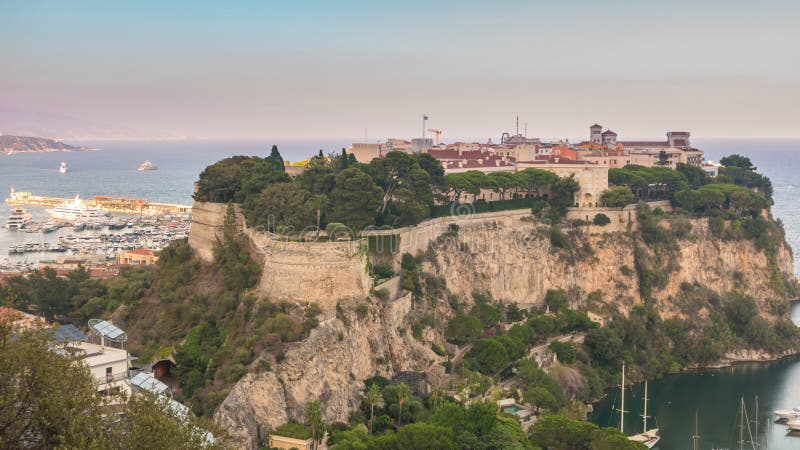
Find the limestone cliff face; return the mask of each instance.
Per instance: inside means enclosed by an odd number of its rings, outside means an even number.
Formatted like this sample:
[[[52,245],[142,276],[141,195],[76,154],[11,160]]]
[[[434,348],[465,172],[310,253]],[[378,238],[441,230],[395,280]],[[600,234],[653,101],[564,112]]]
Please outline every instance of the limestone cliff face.
[[[258,291],[276,300],[310,301],[322,304],[325,318],[306,340],[291,345],[281,362],[273,365],[272,371],[248,374],[236,384],[215,414],[215,419],[230,432],[239,448],[254,449],[262,433],[290,420],[302,420],[304,404],[319,399],[325,421],[345,421],[361,400],[364,379],[377,375],[389,377],[401,370],[429,371],[442,359],[410,335],[411,325],[415,318],[410,296],[391,288],[389,301],[367,300],[371,281],[366,276],[367,255],[359,243],[306,244],[298,243],[277,244],[266,236],[240,226],[265,269]],[[402,253],[425,253],[423,271],[444,278],[449,290],[468,300],[475,289],[489,291],[498,301],[533,304],[542,302],[548,288],[569,290],[574,307],[586,306],[590,292],[602,291],[602,303],[626,314],[641,301],[634,248],[642,248],[639,263],[647,264],[656,255],[627,231],[635,218],[629,209],[608,214],[613,222],[607,227],[583,226],[568,234],[568,244],[556,249],[543,225],[532,220],[524,210],[435,219],[407,229],[382,232],[399,234],[399,250],[394,256],[397,269]],[[770,280],[775,271],[765,254],[750,241],[721,241],[710,237],[706,219],[693,219],[690,233],[679,241],[671,260],[667,281],[651,293],[663,317],[680,316],[680,309],[672,303],[684,283],[698,283],[720,294],[737,290],[755,298],[762,306],[766,300],[783,298],[773,290]],[[189,243],[205,259],[212,259],[211,244],[222,228],[225,206],[196,204]],[[794,274],[790,250],[784,245],[778,249],[775,260],[779,272]],[[453,312],[439,311],[438,316],[446,317]],[[440,334],[430,338],[442,342]]]
[[[581,227],[580,238],[571,247],[585,245],[586,249],[575,248],[567,250],[552,247],[548,235],[537,231],[537,225],[518,220],[461,225],[457,236],[445,239],[433,248],[434,259],[426,265],[426,271],[444,277],[451,291],[467,296],[475,289],[490,291],[493,297],[502,301],[524,304],[541,303],[548,289],[572,290],[579,299],[594,291],[602,291],[604,302],[615,305],[624,314],[641,301],[638,278],[635,273],[634,240],[630,233],[618,231],[610,233],[599,227]],[[666,285],[652,292],[662,315],[670,316],[676,314],[669,299],[678,295],[682,283],[698,283],[718,293],[725,293],[737,290],[758,300],[782,298],[770,285],[771,274],[767,257],[752,241],[722,241],[709,237],[707,219],[693,219],[691,235],[677,242],[678,247]],[[776,260],[780,271],[791,276],[794,272],[790,250],[784,245],[779,248]],[[638,243],[644,250],[644,259],[653,258],[652,251]]]
[[[407,329],[406,318],[411,309],[411,296],[407,296],[385,303],[370,302],[367,313],[357,314],[351,304],[341,304],[336,315],[321,322],[307,340],[296,344],[285,353],[285,360],[274,366],[273,371],[247,375],[237,383],[215,414],[215,420],[230,433],[238,448],[255,449],[259,435],[290,420],[303,421],[304,407],[309,401],[320,400],[324,420],[346,422],[351,411],[357,408],[361,401],[364,379],[377,375],[388,377],[399,371],[408,370],[425,371],[431,363],[442,359],[402,330]]]

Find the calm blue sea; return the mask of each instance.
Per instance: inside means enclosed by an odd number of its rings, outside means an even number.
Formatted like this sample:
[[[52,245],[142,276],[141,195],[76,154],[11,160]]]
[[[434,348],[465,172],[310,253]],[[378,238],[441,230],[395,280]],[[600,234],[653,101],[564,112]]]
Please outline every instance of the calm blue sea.
[[[193,184],[204,167],[220,159],[234,155],[267,155],[272,145],[276,143],[285,159],[293,161],[307,158],[322,149],[326,153],[339,151],[350,144],[348,140],[331,139],[327,140],[300,140],[266,141],[243,140],[223,141],[144,141],[130,142],[114,141],[69,143],[100,149],[96,151],[67,153],[0,155],[0,198],[7,198],[10,187],[40,195],[70,197],[79,194],[85,198],[100,194],[145,198],[150,201],[190,204]],[[800,141],[695,140],[693,144],[705,150],[707,159],[717,161],[720,157],[732,153],[739,153],[749,156],[760,170],[771,178],[775,188],[775,205],[772,213],[784,222],[789,242],[795,250],[800,248],[800,199],[795,198],[800,189]],[[30,235],[0,229],[0,259],[5,257],[9,243],[26,240]],[[138,172],[136,167],[147,159],[158,165],[158,171]],[[5,222],[9,212],[9,206],[0,202],[0,221]],[[59,174],[58,168],[61,161],[66,161],[70,169],[66,175]],[[43,209],[30,207],[35,217],[45,218]],[[797,271],[799,256],[796,251],[795,266]]]

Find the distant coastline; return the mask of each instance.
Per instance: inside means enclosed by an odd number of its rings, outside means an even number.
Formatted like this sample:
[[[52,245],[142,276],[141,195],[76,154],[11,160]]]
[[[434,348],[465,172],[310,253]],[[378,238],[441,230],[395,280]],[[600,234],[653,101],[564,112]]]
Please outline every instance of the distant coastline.
[[[0,152],[10,155],[17,153],[44,153],[67,152],[86,151],[97,150],[90,148],[66,144],[58,140],[36,137],[26,136],[0,135]]]

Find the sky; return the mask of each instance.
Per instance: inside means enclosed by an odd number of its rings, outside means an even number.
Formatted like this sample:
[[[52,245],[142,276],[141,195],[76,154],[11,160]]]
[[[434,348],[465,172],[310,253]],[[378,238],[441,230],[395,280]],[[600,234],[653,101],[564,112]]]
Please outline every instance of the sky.
[[[372,142],[390,137],[418,137],[422,132],[422,114],[430,116],[427,127],[442,129],[444,140],[498,138],[503,131],[515,132],[515,116],[519,116],[521,133],[548,139],[584,138],[595,121],[620,133],[620,139],[663,137],[666,130],[687,130],[702,138],[800,138],[800,60],[797,56],[800,39],[800,1],[648,1],[539,0],[535,1],[235,1],[58,1],[0,0],[0,132],[32,129],[69,135],[213,138],[350,138]]]

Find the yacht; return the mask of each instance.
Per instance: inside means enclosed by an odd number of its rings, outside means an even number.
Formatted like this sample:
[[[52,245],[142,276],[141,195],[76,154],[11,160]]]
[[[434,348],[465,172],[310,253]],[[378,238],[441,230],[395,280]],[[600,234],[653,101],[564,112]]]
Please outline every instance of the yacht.
[[[147,160],[139,166],[137,170],[140,171],[147,171],[156,170],[158,167],[153,163],[148,160]]]
[[[84,204],[77,195],[73,201],[67,201],[56,207],[46,211],[55,219],[67,221],[95,221],[99,219],[103,219],[110,214],[98,207],[95,207]]]
[[[638,434],[628,437],[629,440],[644,444],[648,448],[653,448],[660,440],[659,432],[658,428],[648,430],[647,425],[647,420],[649,417],[647,414],[647,382],[645,382],[645,391],[643,419],[644,423],[644,429],[643,433]],[[621,400],[620,415],[620,432],[624,433],[625,396],[625,365],[623,362],[622,369]]]
[[[791,420],[800,419],[800,407],[796,407],[791,409],[775,410],[774,413],[776,417],[777,415],[778,420]]]
[[[59,172],[62,174],[66,174],[68,169],[67,163],[65,162],[61,162],[59,169]]]
[[[42,233],[49,233],[57,230],[58,228],[58,224],[54,222],[50,221],[52,222],[47,222],[43,225],[41,229]]]
[[[788,428],[792,431],[796,431],[800,432],[800,419],[794,419],[787,422],[787,424]]]
[[[25,227],[25,226],[31,219],[31,215],[24,208],[20,207],[14,207],[8,219],[6,224],[8,229],[13,229],[17,230]]]

